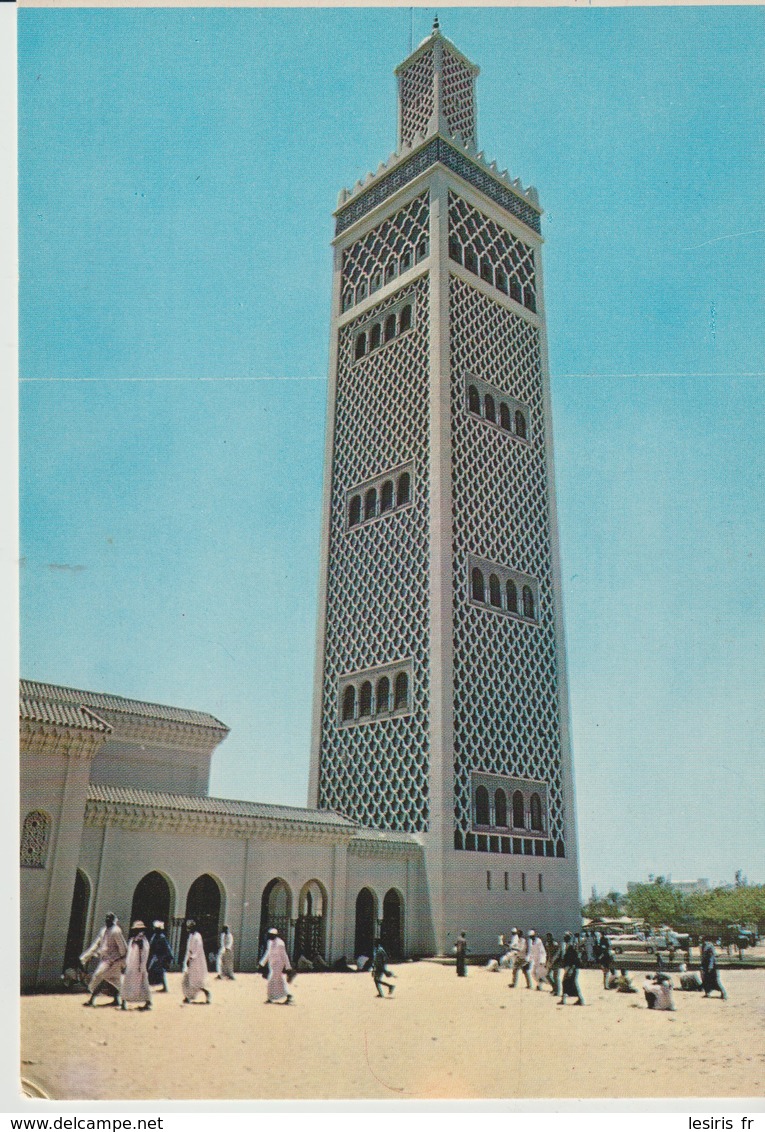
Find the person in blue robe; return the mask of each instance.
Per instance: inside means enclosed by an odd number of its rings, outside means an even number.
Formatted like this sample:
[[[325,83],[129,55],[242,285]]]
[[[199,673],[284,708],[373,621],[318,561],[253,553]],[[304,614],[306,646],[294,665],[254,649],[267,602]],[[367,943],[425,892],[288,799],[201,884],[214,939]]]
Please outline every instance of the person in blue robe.
[[[160,921],[153,921],[153,933],[150,940],[150,946],[148,962],[149,985],[162,986],[164,991],[168,992],[167,973],[175,961],[175,958],[164,931],[164,923]]]

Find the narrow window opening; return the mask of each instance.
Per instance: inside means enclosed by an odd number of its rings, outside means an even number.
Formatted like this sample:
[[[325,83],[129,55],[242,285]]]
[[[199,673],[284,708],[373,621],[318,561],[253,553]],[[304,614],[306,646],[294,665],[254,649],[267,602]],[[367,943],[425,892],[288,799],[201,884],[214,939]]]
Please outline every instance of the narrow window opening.
[[[483,572],[477,567],[472,570],[472,594],[473,600],[483,603],[485,600],[485,592]]]
[[[522,290],[520,284],[514,276],[510,281],[510,297],[517,302],[522,304],[523,298]]]
[[[488,792],[485,786],[479,785],[476,790],[475,795],[475,821],[477,826],[490,826],[489,801],[489,797]]]
[[[379,323],[375,323],[370,330],[369,339],[369,349],[372,350],[380,346],[381,342],[381,326]]]
[[[508,579],[506,586],[507,610],[516,614],[518,611],[518,597],[516,584],[512,579]]]
[[[395,279],[397,272],[397,265],[394,259],[385,266],[385,280],[386,284],[391,282]]]
[[[504,887],[505,891],[509,891],[509,872],[505,870],[504,875]]]
[[[402,506],[410,501],[411,483],[411,479],[409,473],[405,472],[398,478],[397,489],[397,506]]]
[[[365,681],[361,686],[359,698],[359,717],[369,717],[372,713],[372,687],[371,682]]]
[[[527,439],[527,428],[525,414],[520,409],[515,412],[515,429],[516,435],[522,439]]]
[[[367,344],[366,332],[362,332],[356,337],[355,348],[355,359],[358,360],[366,354]]]
[[[412,265],[412,254],[411,250],[407,250],[402,253],[399,262],[401,274],[402,273],[410,269]]]
[[[503,789],[499,788],[495,792],[495,825],[501,828],[507,826],[507,802],[505,793]]]
[[[491,263],[488,257],[485,256],[481,258],[480,271],[480,275],[483,280],[491,284],[494,282],[494,275]]]
[[[349,527],[352,527],[358,524],[361,520],[361,499],[360,495],[355,495],[350,499],[349,512]]]
[[[507,295],[508,290],[508,281],[506,272],[502,268],[498,266],[495,271],[495,284],[496,288]]]
[[[543,875],[540,873],[538,876],[538,890],[541,894],[543,891]]]
[[[423,239],[418,243],[416,250],[416,262],[420,262],[427,257],[429,250],[429,242],[427,239]]]
[[[468,245],[464,251],[464,264],[465,268],[475,274],[478,274],[478,259],[476,253],[472,247]]]
[[[491,573],[489,580],[489,596],[490,604],[495,607],[501,608],[501,591],[499,579],[497,575]]]
[[[376,693],[376,705],[378,714],[386,713],[390,711],[390,682],[388,676],[384,676],[378,681]]]
[[[411,305],[407,304],[401,310],[399,318],[399,332],[402,333],[410,329],[412,325],[412,309]]]
[[[364,279],[358,286],[356,290],[356,298],[357,302],[359,302],[366,298],[368,291],[367,283]]]
[[[381,490],[380,503],[381,513],[388,511],[393,507],[394,500],[393,481],[389,479],[383,483]]]
[[[407,673],[399,673],[396,678],[394,688],[394,709],[399,710],[408,706],[408,701],[409,685]]]
[[[364,504],[364,516],[365,520],[369,520],[375,516],[377,507],[377,496],[376,489],[372,488],[366,492]]]
[[[522,791],[515,791],[512,800],[512,812],[513,828],[525,828],[524,801]]]
[[[487,890],[491,890],[491,871],[487,869],[486,876],[486,886]]]
[[[384,334],[384,340],[387,342],[393,339],[396,333],[396,318],[395,314],[391,314],[385,319]]]
[[[510,409],[506,402],[500,402],[500,424],[503,429],[509,432],[512,432],[512,425]]]
[[[355,714],[355,710],[356,694],[354,685],[350,685],[346,687],[343,697],[342,712],[342,718],[343,722],[353,721]]]
[[[521,883],[522,891],[525,892],[526,890],[526,876],[525,872],[522,872],[521,877]]]
[[[533,619],[535,615],[533,595],[531,589],[528,585],[524,585],[522,594],[523,608],[523,613],[525,617]]]
[[[468,388],[468,408],[470,412],[480,415],[480,398],[476,387],[471,384]]]
[[[492,395],[487,393],[484,400],[484,415],[487,420],[496,423],[496,411],[494,399]]]

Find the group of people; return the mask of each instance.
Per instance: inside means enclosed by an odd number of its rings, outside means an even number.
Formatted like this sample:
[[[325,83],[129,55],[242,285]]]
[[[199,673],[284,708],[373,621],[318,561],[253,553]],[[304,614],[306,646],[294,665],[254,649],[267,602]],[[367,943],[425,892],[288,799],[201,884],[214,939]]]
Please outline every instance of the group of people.
[[[527,989],[531,989],[535,982],[537,991],[541,991],[544,984],[550,988],[550,992],[558,997],[561,1005],[566,1005],[568,997],[575,997],[577,1005],[585,1005],[578,979],[578,972],[582,965],[580,953],[575,944],[573,934],[569,932],[564,933],[562,940],[557,941],[549,931],[543,939],[533,928],[526,934],[522,929],[514,928],[509,939],[503,935],[499,936],[500,952],[499,958],[489,962],[489,968],[495,970],[511,970],[513,980],[508,984],[511,990],[517,987],[519,976],[523,975]]]
[[[155,919],[150,935],[143,920],[133,921],[126,940],[115,913],[107,913],[104,924],[91,945],[80,957],[81,970],[85,971],[89,962],[95,958],[96,966],[87,983],[89,997],[83,1005],[93,1007],[99,994],[111,997],[113,1005],[126,1011],[130,1004],[138,1004],[141,1011],[152,1010],[152,987],[161,987],[164,992],[169,991],[167,975],[175,960],[163,922]],[[183,1004],[187,1006],[203,995],[205,1004],[211,1004],[211,995],[208,985],[209,973],[203,938],[194,920],[186,921],[187,937],[182,984]],[[267,980],[267,1002],[290,1003],[293,999],[286,986],[293,974],[284,942],[279,937],[277,929],[271,928],[268,933],[266,949],[259,966]],[[234,980],[234,938],[228,926],[224,924],[216,959],[217,979]]]

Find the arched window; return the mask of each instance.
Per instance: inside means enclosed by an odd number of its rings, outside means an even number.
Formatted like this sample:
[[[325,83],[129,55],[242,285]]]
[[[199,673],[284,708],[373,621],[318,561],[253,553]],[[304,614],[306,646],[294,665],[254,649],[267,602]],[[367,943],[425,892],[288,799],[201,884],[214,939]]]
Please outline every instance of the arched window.
[[[494,800],[495,804],[495,826],[500,827],[507,827],[507,802],[505,793],[502,788],[498,788],[495,792],[495,796]]]
[[[385,321],[384,328],[384,338],[385,342],[392,340],[396,334],[396,315],[393,313],[388,315]]]
[[[425,238],[418,243],[416,250],[416,262],[420,262],[427,257],[429,250],[429,242],[427,238]]]
[[[512,804],[512,820],[514,828],[525,828],[524,801],[522,791],[518,790],[513,793]]]
[[[506,402],[500,402],[500,424],[503,429],[509,432],[512,432],[512,423],[510,410]]]
[[[353,304],[353,295],[351,291],[346,291],[343,297],[342,304],[342,309],[344,312],[350,309]]]
[[[382,284],[382,275],[380,271],[376,271],[373,275],[371,279],[371,283],[370,288],[371,292],[378,290]]]
[[[399,332],[402,333],[410,329],[412,325],[412,308],[410,304],[407,304],[401,309],[399,317]]]
[[[51,820],[48,814],[40,810],[29,812],[25,817],[22,828],[20,851],[20,867],[35,868],[44,868],[46,864],[49,844],[51,825]]]
[[[398,507],[410,501],[411,479],[408,472],[404,472],[399,476],[397,486],[397,496],[396,501]]]
[[[503,268],[498,265],[495,271],[495,287],[507,295],[508,290],[508,284],[507,275]]]
[[[543,829],[541,800],[538,794],[534,793],[531,797],[530,804],[530,826],[533,831],[542,831]]]
[[[361,520],[361,496],[357,494],[351,497],[349,507],[349,527],[352,527],[358,524]]]
[[[533,284],[527,283],[524,289],[524,302],[527,308],[536,313],[536,302]]]
[[[377,684],[376,695],[376,710],[378,715],[389,712],[390,710],[390,682],[388,676],[382,676]]]
[[[375,516],[377,507],[377,493],[375,488],[371,488],[365,493],[364,508],[364,516],[365,520],[369,520]]]
[[[358,360],[366,354],[367,348],[367,340],[365,332],[360,332],[357,337],[355,344],[355,359]]]
[[[355,717],[356,691],[354,685],[348,685],[343,693],[342,710],[342,722],[352,721]]]
[[[527,585],[524,585],[522,593],[523,613],[526,618],[534,618],[535,614],[534,605],[534,600],[531,588]]]
[[[401,254],[399,262],[400,272],[402,273],[410,269],[412,265],[412,251],[408,249]]]
[[[472,571],[472,596],[473,600],[483,603],[485,600],[485,590],[483,573],[479,568],[475,567]]]
[[[524,413],[520,409],[515,412],[515,431],[517,436],[523,439],[527,439],[527,432],[526,419]]]
[[[517,302],[522,304],[523,298],[522,290],[517,278],[513,277],[510,281],[510,297]]]
[[[464,264],[465,268],[475,274],[478,274],[478,261],[476,253],[472,247],[469,244],[464,251]]]
[[[394,497],[393,484],[393,480],[387,480],[382,484],[380,499],[380,509],[381,513],[388,511],[393,507]]]
[[[501,608],[501,591],[499,579],[496,574],[491,574],[489,580],[489,596],[490,604],[495,607]]]
[[[359,717],[369,717],[372,713],[372,685],[370,681],[364,681],[361,686],[359,698]]]
[[[396,277],[397,271],[397,265],[395,260],[391,260],[386,266],[384,275],[386,284],[391,282]]]
[[[475,792],[475,821],[476,825],[488,826],[490,824],[489,805],[489,797],[487,789],[483,785],[479,785]]]
[[[484,415],[487,420],[494,422],[496,422],[496,411],[494,399],[492,395],[487,393],[484,399]]]
[[[468,407],[469,411],[480,415],[480,398],[476,387],[471,384],[468,388]]]
[[[360,282],[356,290],[356,301],[359,302],[366,298],[368,292],[367,283],[364,279],[364,281]]]
[[[512,579],[508,579],[506,585],[506,590],[507,608],[509,612],[518,613],[518,598],[517,587],[515,583]]]
[[[375,323],[371,328],[369,335],[369,349],[372,350],[380,346],[381,342],[381,327],[380,323]]]
[[[494,278],[493,268],[489,259],[486,255],[481,258],[480,271],[481,278],[488,283],[493,284]]]
[[[405,672],[401,672],[396,677],[394,688],[394,711],[408,706],[408,677]]]
[[[449,239],[449,257],[454,261],[460,264],[463,262],[462,247],[458,238],[453,234]]]

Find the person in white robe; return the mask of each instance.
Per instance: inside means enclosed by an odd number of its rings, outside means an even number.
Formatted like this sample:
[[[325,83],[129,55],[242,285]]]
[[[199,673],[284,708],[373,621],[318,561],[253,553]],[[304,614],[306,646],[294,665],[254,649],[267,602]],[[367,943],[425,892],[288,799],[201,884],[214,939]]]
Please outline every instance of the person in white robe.
[[[96,996],[100,993],[107,993],[113,996],[115,1005],[120,1005],[120,989],[121,979],[127,947],[124,937],[114,913],[108,913],[105,919],[105,925],[90,948],[81,957],[83,963],[95,955],[99,962],[88,985],[91,997],[82,1005],[94,1007]]]
[[[268,971],[267,994],[267,1003],[278,1003],[291,1004],[292,996],[288,991],[284,973],[292,970],[289,958],[283,940],[279,937],[277,929],[273,928],[268,930],[268,941],[266,950],[259,964],[260,968],[267,967]]]
[[[218,979],[228,979],[233,981],[235,979],[234,970],[234,955],[233,950],[234,938],[228,926],[224,925],[220,937],[220,947],[217,956],[216,966]]]
[[[206,1005],[211,1003],[211,995],[207,988],[208,970],[203,938],[196,928],[196,923],[190,919],[187,923],[188,936],[186,953],[183,965],[183,974],[182,987],[184,1004],[189,1004],[201,993],[205,995]]]
[[[538,992],[543,982],[549,982],[547,967],[547,957],[544,943],[533,929],[529,933],[529,947],[528,954],[531,978],[536,981],[536,988]]]
[[[145,934],[145,924],[141,921],[135,921],[131,927],[125,963],[125,968],[121,984],[122,1010],[126,1011],[129,1003],[139,1002],[143,1004],[140,1008],[144,1012],[152,1009],[152,1000],[148,972],[148,961],[150,946]]]

